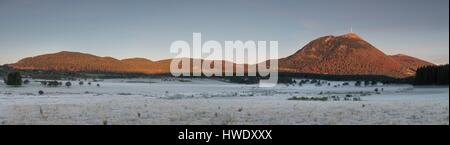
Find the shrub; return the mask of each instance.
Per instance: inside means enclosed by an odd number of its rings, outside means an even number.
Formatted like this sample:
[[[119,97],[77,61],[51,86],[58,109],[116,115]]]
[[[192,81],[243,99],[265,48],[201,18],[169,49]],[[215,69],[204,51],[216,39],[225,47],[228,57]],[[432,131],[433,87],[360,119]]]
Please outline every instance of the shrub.
[[[12,73],[8,73],[6,77],[4,79],[5,84],[13,86],[18,86],[22,85],[22,78],[20,73],[18,72],[10,72]]]
[[[323,85],[320,83],[320,81],[316,83],[315,86],[320,87]]]
[[[354,96],[353,101],[361,101],[361,98],[359,97],[355,97]]]
[[[374,86],[375,86],[379,83],[376,81],[371,81],[371,85]]]
[[[355,84],[355,86],[360,87],[362,85],[361,81],[357,81]]]
[[[54,81],[49,81],[46,83],[48,87],[56,87],[60,86],[60,82]]]
[[[29,84],[30,82],[28,79],[26,80],[24,80],[23,84]]]
[[[364,86],[368,86],[372,83],[370,81],[364,81]]]
[[[39,93],[39,95],[43,95],[45,93],[41,90],[37,93]]]
[[[64,84],[68,87],[70,87],[72,85],[71,82],[67,82]]]
[[[292,98],[288,98],[288,100],[293,100],[308,101],[328,101],[328,97],[290,97]]]

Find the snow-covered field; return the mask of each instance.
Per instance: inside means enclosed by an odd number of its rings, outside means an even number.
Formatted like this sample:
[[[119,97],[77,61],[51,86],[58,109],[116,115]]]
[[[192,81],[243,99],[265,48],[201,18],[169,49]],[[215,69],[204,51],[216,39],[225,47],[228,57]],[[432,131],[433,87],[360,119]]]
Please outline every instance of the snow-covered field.
[[[232,84],[216,80],[196,79],[189,81],[163,81],[159,79],[112,79],[99,82],[94,82],[89,86],[86,81],[83,85],[79,85],[77,81],[73,81],[71,87],[47,87],[34,80],[29,84],[22,87],[10,87],[0,83],[0,124],[114,124],[166,124],[173,125],[196,124],[240,124],[276,125],[293,124],[430,124],[449,124],[449,87],[425,87],[419,88],[408,85],[383,85],[364,87],[355,87],[353,83],[349,86],[342,86],[342,82],[328,82],[321,86],[306,84],[302,86],[293,86],[279,85],[273,88],[260,88],[255,85]],[[340,100],[318,101],[287,100],[293,97],[330,97],[339,96]],[[344,100],[347,95],[360,98],[360,101]],[[37,94],[40,90],[44,91],[43,95]],[[380,93],[374,92],[377,87]]]

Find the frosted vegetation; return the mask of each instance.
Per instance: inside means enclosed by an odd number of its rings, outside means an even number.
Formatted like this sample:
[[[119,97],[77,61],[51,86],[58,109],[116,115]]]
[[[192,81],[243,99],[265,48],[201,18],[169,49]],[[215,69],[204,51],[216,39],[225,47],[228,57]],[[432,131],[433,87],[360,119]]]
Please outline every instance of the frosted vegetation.
[[[45,80],[31,80],[21,87],[13,87],[0,83],[0,124],[103,124],[107,125],[126,124],[167,124],[171,125],[198,124],[216,124],[220,125],[249,124],[272,124],[276,125],[291,124],[403,124],[449,124],[449,86],[423,87],[414,87],[410,85],[385,85],[378,83],[350,82],[337,82],[296,80],[296,84],[287,85],[282,83],[273,88],[260,88],[255,85],[233,84],[217,80],[201,79],[170,79],[112,79],[95,81],[91,80],[73,81],[69,83],[62,81],[54,86],[50,86]]]

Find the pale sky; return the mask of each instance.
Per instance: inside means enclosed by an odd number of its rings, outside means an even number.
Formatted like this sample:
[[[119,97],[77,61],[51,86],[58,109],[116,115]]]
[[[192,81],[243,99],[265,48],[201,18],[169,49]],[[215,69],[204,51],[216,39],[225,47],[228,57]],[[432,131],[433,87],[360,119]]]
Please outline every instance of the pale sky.
[[[154,60],[166,59],[174,56],[169,50],[171,43],[178,40],[192,41],[192,32],[201,32],[203,41],[212,40],[222,42],[228,40],[252,40],[279,41],[279,53],[281,58],[292,54],[314,39],[326,35],[341,35],[349,32],[350,28],[378,48],[388,54],[402,53],[440,64],[449,63],[449,0],[443,0],[126,0],[0,0],[0,64],[13,63],[25,57],[62,51],[74,51],[94,54],[101,56],[110,56],[121,59],[132,57],[142,57]]]

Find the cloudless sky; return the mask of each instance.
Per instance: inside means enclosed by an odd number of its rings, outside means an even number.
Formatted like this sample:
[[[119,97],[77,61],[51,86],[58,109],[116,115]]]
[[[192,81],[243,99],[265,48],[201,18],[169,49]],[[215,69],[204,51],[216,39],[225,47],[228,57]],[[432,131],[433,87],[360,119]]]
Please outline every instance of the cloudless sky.
[[[326,35],[341,35],[349,32],[351,27],[357,33],[376,47],[388,54],[402,53],[440,64],[449,63],[449,0],[444,0],[0,0],[0,64],[13,63],[25,57],[62,51],[75,51],[89,53],[101,56],[112,56],[120,59],[132,57],[142,57],[154,60],[166,59],[175,56],[168,51],[172,42],[178,40],[192,41],[192,32],[201,32],[203,41],[214,40],[222,42],[226,40],[270,40],[279,41],[279,53],[281,58],[293,54],[313,39]]]

